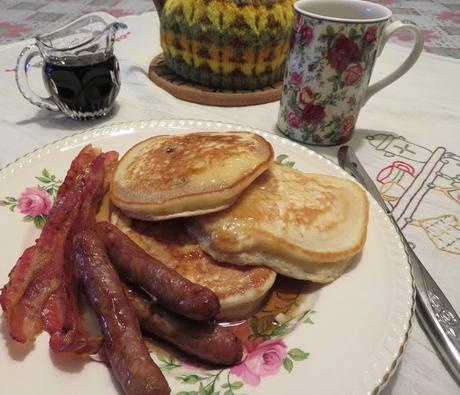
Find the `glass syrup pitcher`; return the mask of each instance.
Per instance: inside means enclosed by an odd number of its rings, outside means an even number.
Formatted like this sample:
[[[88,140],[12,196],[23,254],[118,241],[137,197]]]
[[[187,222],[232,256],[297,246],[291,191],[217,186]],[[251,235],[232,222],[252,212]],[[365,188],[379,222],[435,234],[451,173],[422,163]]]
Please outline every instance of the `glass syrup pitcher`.
[[[16,80],[18,88],[25,99],[38,106],[53,111],[61,111],[71,118],[82,120],[98,118],[104,116],[110,112],[120,88],[119,69],[118,62],[113,52],[116,32],[120,29],[126,29],[127,25],[118,21],[108,13],[98,12],[83,16],[55,31],[37,36],[35,43],[23,49],[18,58],[16,68]],[[43,59],[41,63],[43,80],[50,97],[42,98],[32,91],[29,85],[28,73],[32,60],[37,56]]]

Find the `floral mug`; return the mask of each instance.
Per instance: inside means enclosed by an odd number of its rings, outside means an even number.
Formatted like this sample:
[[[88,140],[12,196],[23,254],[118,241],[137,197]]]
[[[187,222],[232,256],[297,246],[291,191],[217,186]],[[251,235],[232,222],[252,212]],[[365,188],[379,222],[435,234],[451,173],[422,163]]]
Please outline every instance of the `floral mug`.
[[[403,75],[413,66],[423,49],[423,35],[417,26],[399,21],[388,23],[392,15],[389,9],[381,5],[359,0],[300,0],[293,5],[296,13],[284,78],[283,88],[277,125],[282,133],[295,140],[305,143],[319,145],[335,145],[344,143],[351,138],[360,109],[371,96]],[[369,83],[375,60],[382,50],[389,37],[400,30],[408,30],[413,33],[415,40],[414,45],[408,57],[397,69],[381,80],[371,85]]]

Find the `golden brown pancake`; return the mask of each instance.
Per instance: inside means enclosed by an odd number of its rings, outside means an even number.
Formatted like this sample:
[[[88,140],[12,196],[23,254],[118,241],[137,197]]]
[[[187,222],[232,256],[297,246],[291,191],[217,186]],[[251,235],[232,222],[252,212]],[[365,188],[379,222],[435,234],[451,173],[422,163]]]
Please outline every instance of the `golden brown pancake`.
[[[133,220],[123,215],[116,209],[112,215],[112,222],[148,253],[193,282],[207,287],[214,291],[218,297],[221,305],[221,310],[218,319],[228,320],[242,318],[247,316],[256,310],[275,281],[276,273],[265,267],[244,267],[218,262],[204,252],[197,243],[187,233],[182,219],[178,219],[163,221],[149,222],[138,220]]]
[[[343,178],[317,174],[307,174],[280,164],[273,162],[268,170],[253,182],[230,208],[219,212],[187,219],[189,233],[198,241],[203,249],[217,260],[242,265],[263,265],[289,277],[317,282],[330,282],[346,271],[351,258],[360,252],[365,242],[368,219],[368,202],[366,194],[357,183]]]
[[[156,136],[136,144],[122,157],[114,174],[111,189],[111,201],[126,214],[133,218],[148,220],[157,220],[188,216],[218,211],[230,206],[250,183],[266,170],[273,159],[273,150],[270,144],[260,136],[249,132],[202,132],[183,135],[170,135]]]

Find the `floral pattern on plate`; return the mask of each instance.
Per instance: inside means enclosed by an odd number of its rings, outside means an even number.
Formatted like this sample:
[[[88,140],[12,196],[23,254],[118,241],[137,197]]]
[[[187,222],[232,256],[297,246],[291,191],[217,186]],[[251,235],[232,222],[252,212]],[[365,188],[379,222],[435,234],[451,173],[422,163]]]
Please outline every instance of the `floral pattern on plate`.
[[[39,182],[38,186],[28,187],[22,192],[18,198],[7,196],[0,201],[0,205],[6,206],[12,211],[18,209],[20,213],[24,215],[23,219],[26,221],[32,221],[37,228],[41,228],[45,221],[55,199],[59,187],[62,181],[49,173],[47,169],[43,169],[40,176],[35,177]]]

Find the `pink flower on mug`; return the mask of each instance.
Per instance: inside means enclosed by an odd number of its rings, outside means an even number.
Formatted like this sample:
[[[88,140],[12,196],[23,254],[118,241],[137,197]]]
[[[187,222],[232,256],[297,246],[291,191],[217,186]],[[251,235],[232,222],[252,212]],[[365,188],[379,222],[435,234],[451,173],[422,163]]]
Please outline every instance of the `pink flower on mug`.
[[[339,130],[341,135],[341,139],[339,140],[343,140],[347,141],[351,136],[355,123],[355,119],[353,115],[349,115],[342,120],[341,123]]]
[[[302,121],[302,118],[297,115],[294,110],[290,109],[287,115],[287,121],[290,127],[297,128],[301,125]]]
[[[28,187],[20,196],[18,200],[17,206],[21,213],[24,214],[33,216],[44,215],[48,214],[51,208],[53,201],[51,195],[46,191],[40,188],[36,187]]]
[[[305,86],[298,94],[297,100],[298,102],[299,107],[303,110],[307,104],[309,104],[313,102],[315,97],[315,95],[311,88],[307,86]]]
[[[356,98],[353,96],[349,96],[347,100],[347,103],[350,105],[355,105],[356,103]]]
[[[304,21],[304,17],[302,15],[298,14],[296,14],[294,22],[294,31],[300,31],[301,27],[302,28]]]
[[[247,353],[243,360],[240,364],[235,366],[230,369],[231,373],[241,378],[246,383],[253,386],[259,385],[262,377],[273,375],[277,373],[282,365],[284,359],[287,355],[286,345],[283,340],[273,339],[261,343],[257,345],[250,343],[246,345],[246,349]]]
[[[327,57],[331,67],[339,71],[345,70],[349,64],[354,63],[360,60],[361,56],[361,52],[357,44],[343,34],[339,34],[334,38],[331,46],[328,50]]]
[[[313,38],[313,29],[309,26],[307,25],[302,28],[300,32],[300,44],[303,46],[309,45]]]
[[[364,70],[362,63],[351,63],[353,64],[348,65],[346,69],[343,72],[342,77],[342,81],[347,85],[354,85],[361,80]]]
[[[293,71],[295,72],[292,72],[290,81],[292,86],[297,90],[298,90],[302,82],[302,76],[299,72]]]
[[[320,123],[323,119],[325,116],[325,110],[323,105],[312,103],[307,103],[303,109],[303,120],[305,124],[310,125],[316,125]]]
[[[366,31],[364,35],[364,40],[368,43],[372,43],[376,41],[377,36],[377,32],[378,28],[377,25],[372,25],[374,26],[370,26]]]
[[[315,70],[317,68],[318,64],[319,63],[313,62],[315,63],[310,63],[308,66],[308,71],[311,72]]]

